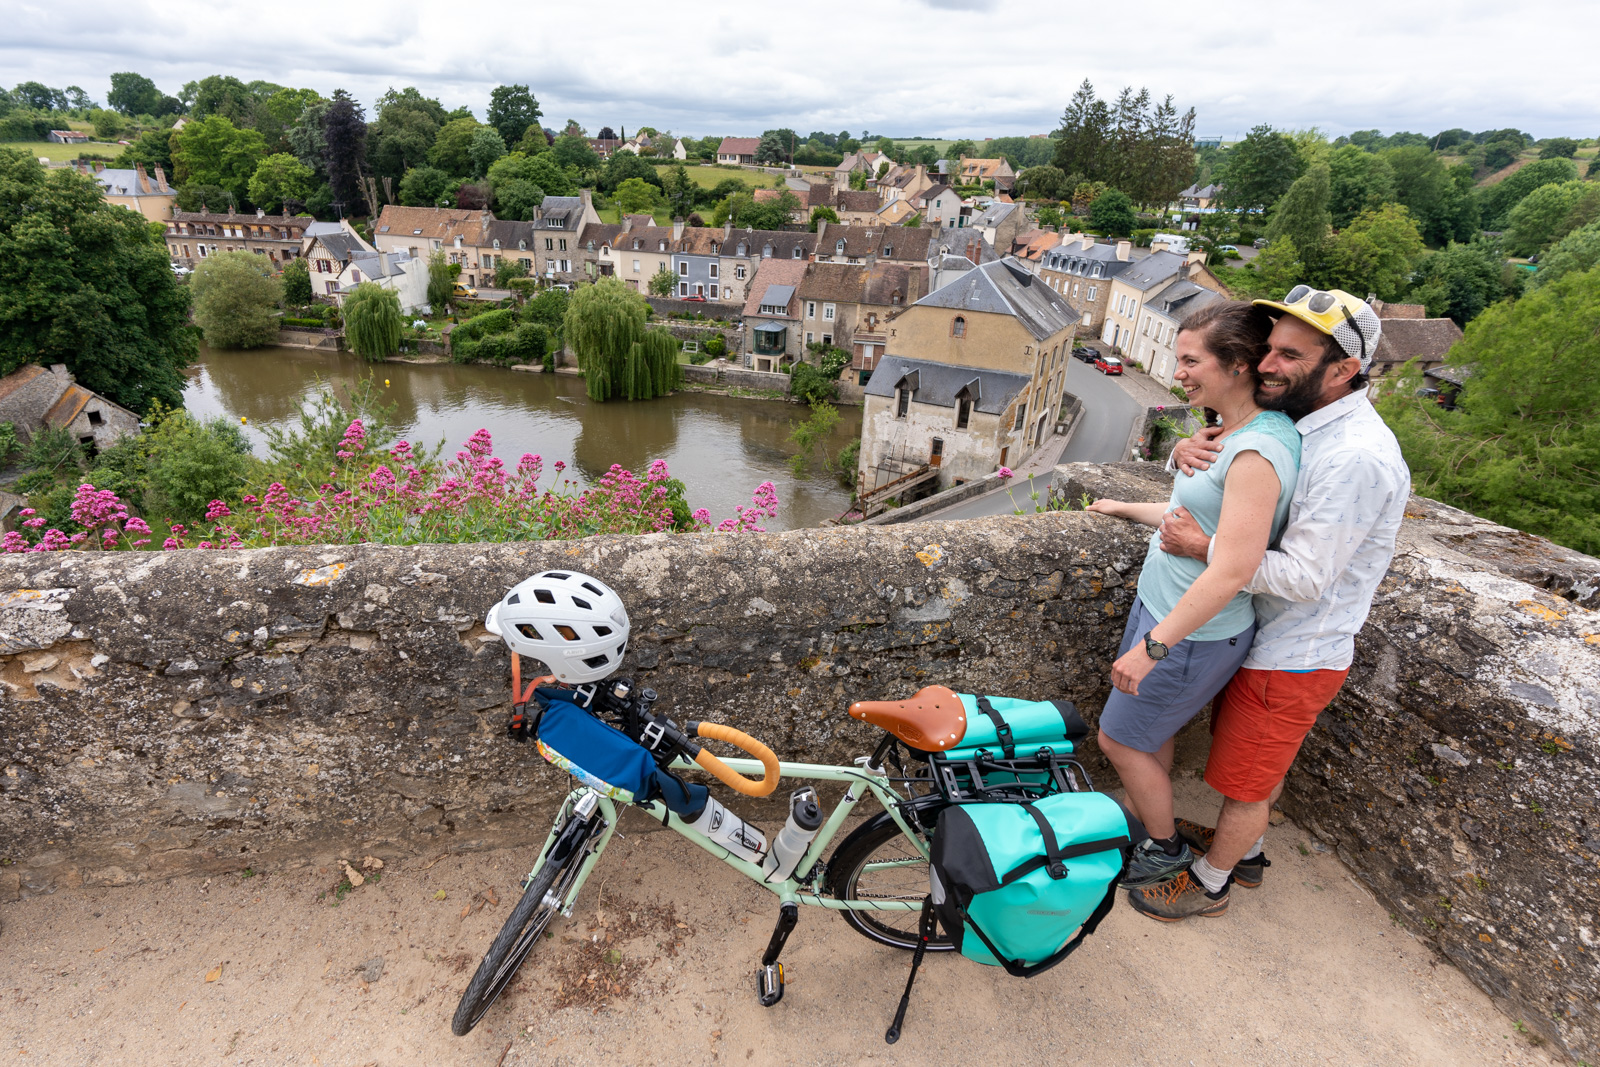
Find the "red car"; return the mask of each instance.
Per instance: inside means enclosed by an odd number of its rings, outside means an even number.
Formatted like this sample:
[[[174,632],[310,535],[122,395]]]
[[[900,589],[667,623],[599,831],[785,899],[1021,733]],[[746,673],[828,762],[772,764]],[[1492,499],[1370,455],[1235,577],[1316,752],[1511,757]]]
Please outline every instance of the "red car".
[[[707,298],[702,295],[688,295],[690,296],[681,297],[680,300],[691,302],[706,302]]]
[[[1119,358],[1112,356],[1102,356],[1095,361],[1096,370],[1108,375],[1121,375],[1123,371],[1123,365]]]

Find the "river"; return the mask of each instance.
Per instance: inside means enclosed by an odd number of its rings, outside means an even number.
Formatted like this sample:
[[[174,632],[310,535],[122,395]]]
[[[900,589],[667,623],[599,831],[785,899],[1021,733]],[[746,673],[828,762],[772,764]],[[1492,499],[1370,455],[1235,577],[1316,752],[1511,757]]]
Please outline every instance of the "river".
[[[528,374],[485,365],[364,363],[349,355],[272,347],[245,352],[201,349],[200,361],[191,369],[184,397],[187,410],[196,417],[247,418],[245,429],[259,455],[265,452],[263,428],[297,420],[304,401],[324,382],[343,389],[369,375],[390,384],[383,390],[404,437],[422,445],[444,442],[448,457],[481,427],[490,431],[496,454],[512,465],[525,451],[542,455],[548,480],[554,461],[563,460],[590,482],[617,463],[642,475],[652,461],[665,458],[672,474],[686,484],[690,506],[709,508],[715,521],[733,515],[735,505],[749,504],[752,492],[762,481],[773,481],[780,503],[778,517],[763,524],[773,530],[817,526],[848,508],[850,492],[814,465],[810,476],[797,478],[789,471],[789,431],[807,413],[796,405],[689,392],[649,401],[594,403],[585,395],[583,379],[569,375]],[[839,424],[826,447],[833,456],[860,433],[861,409],[841,406]]]

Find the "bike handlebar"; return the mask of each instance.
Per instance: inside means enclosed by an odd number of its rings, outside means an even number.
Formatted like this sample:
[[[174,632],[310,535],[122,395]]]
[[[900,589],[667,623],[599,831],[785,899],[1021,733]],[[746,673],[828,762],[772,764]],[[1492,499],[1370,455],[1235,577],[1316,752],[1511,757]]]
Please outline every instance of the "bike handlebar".
[[[775,791],[779,780],[779,762],[773,752],[766,745],[735,728],[723,724],[700,722],[690,725],[698,737],[730,743],[760,760],[764,769],[764,777],[757,782],[741,775],[730,768],[717,756],[702,747],[694,757],[695,762],[703,769],[731,788],[747,796],[764,797]]]

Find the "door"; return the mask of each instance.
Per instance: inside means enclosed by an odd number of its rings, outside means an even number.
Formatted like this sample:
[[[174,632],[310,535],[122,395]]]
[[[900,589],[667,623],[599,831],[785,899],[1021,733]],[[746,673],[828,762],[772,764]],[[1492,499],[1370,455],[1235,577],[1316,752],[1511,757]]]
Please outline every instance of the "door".
[[[930,451],[929,466],[936,468],[940,467],[942,462],[942,454],[944,443],[942,439],[933,437]]]
[[[1000,457],[999,466],[1003,467],[1007,465],[1009,446],[1003,448]]]

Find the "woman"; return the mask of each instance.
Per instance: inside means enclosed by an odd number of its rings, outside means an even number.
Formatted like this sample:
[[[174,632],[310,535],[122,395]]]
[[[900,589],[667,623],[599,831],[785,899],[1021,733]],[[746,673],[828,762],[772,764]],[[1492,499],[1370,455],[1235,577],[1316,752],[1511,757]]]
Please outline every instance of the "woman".
[[[1130,888],[1155,883],[1184,871],[1195,858],[1175,826],[1170,777],[1175,734],[1225,685],[1246,658],[1256,629],[1251,594],[1242,591],[1284,526],[1298,471],[1300,439],[1292,421],[1282,413],[1263,410],[1255,401],[1256,367],[1265,353],[1272,322],[1263,310],[1247,303],[1218,301],[1187,317],[1176,338],[1176,373],[1189,404],[1216,413],[1225,428],[1219,461],[1191,478],[1178,478],[1168,504],[1096,500],[1088,510],[1159,527],[1166,513],[1182,506],[1214,540],[1209,564],[1161,551],[1159,529],[1152,535],[1112,677],[1115,688],[1100,718],[1099,745],[1120,774],[1130,804],[1152,837],[1135,850],[1122,885]]]

